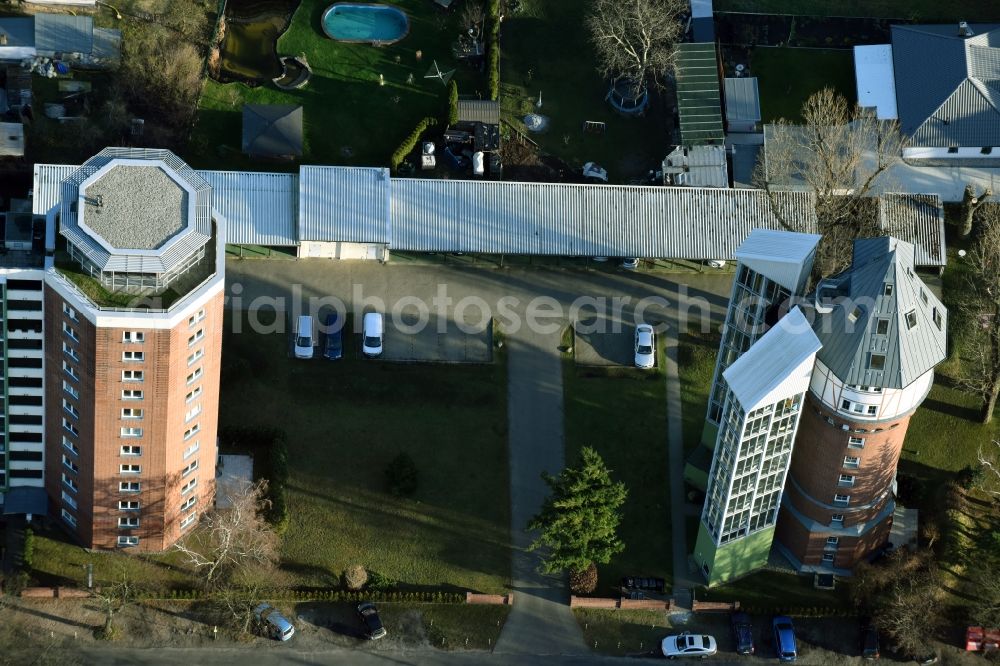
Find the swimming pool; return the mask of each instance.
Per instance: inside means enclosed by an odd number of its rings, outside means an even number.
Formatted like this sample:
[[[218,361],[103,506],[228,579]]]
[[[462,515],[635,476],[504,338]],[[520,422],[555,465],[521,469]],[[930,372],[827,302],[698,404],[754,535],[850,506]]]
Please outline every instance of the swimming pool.
[[[322,27],[327,36],[338,41],[384,44],[392,43],[401,40],[409,33],[409,19],[403,11],[391,6],[374,4],[337,3],[327,8],[322,17]]]

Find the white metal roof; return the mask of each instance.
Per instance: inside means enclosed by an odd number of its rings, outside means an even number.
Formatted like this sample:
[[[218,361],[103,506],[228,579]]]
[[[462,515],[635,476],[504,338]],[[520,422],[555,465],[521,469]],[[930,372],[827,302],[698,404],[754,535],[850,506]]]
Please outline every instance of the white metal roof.
[[[864,108],[875,108],[879,119],[898,119],[892,52],[892,44],[883,44],[879,45],[854,46],[854,55],[858,105]]]
[[[771,280],[783,286],[793,293],[800,293],[812,268],[814,250],[822,237],[816,234],[767,229],[754,229],[735,253],[738,261]]]
[[[227,243],[236,244],[278,246],[293,246],[298,243],[296,230],[299,193],[297,174],[257,172],[200,171],[198,173],[212,186],[214,207],[227,221]]]
[[[751,410],[803,392],[808,388],[816,354],[822,346],[808,321],[799,308],[795,307],[722,373],[725,380],[745,411]]]
[[[383,168],[313,166],[301,166],[299,184],[298,240],[303,241],[335,241],[377,243],[391,243],[389,227],[389,170]]]
[[[35,164],[33,171],[32,213],[38,215],[44,215],[60,203],[61,189],[61,183],[80,167],[76,165],[41,164]]]
[[[397,250],[578,256],[625,256],[699,259],[730,258],[748,235],[757,227],[780,228],[764,191],[678,187],[650,187],[478,181],[395,179],[391,181],[392,248]],[[808,218],[814,215],[809,193],[778,193],[781,200],[798,209]]]

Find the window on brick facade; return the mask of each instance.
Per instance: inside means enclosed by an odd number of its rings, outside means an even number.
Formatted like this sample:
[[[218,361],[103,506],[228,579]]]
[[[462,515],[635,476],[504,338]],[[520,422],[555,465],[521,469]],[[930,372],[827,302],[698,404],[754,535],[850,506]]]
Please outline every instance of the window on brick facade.
[[[63,409],[74,418],[79,418],[79,413],[75,406],[70,402],[67,399],[63,398],[62,403]]]
[[[205,309],[201,309],[198,313],[189,317],[189,327],[192,327],[198,323],[205,319],[206,313]]]
[[[832,564],[835,560],[835,553],[824,553],[822,557],[823,563],[828,564]]]
[[[186,466],[182,471],[182,478],[186,477],[198,468],[199,464],[199,460],[196,459]]]
[[[197,485],[197,478],[193,478],[181,487],[181,494],[185,495],[194,489]]]
[[[132,493],[141,491],[141,482],[137,481],[120,481],[119,484],[119,491],[125,493]]]
[[[143,432],[142,428],[136,427],[124,427],[120,429],[120,436],[124,438],[137,438],[142,436]]]
[[[190,347],[192,346],[204,338],[204,329],[200,329],[195,333],[188,337],[188,346]]]
[[[125,456],[141,456],[142,447],[138,445],[122,445],[120,448],[120,455]]]
[[[183,519],[180,523],[180,529],[183,530],[189,527],[196,522],[198,515],[197,513],[193,513]]]
[[[125,474],[137,474],[141,473],[141,465],[137,464],[120,464],[120,473]]]
[[[79,376],[75,368],[71,365],[65,360],[62,360],[62,366],[63,370],[69,377],[75,381],[79,381]]]
[[[69,476],[64,472],[61,476],[63,484],[75,492],[79,490],[75,479]]]
[[[118,509],[124,511],[140,511],[140,500],[120,500],[118,503]]]
[[[63,390],[74,399],[79,399],[79,392],[71,383],[66,380],[63,380],[62,383]]]
[[[79,436],[79,432],[75,425],[67,420],[67,419],[63,417],[62,422],[64,429],[71,433],[71,434],[75,436]]]
[[[121,413],[121,419],[141,419],[143,416],[143,410],[140,408],[122,408]]]
[[[73,473],[79,473],[79,468],[77,464],[64,453],[62,456],[62,464]]]
[[[831,515],[830,521],[832,526],[837,527],[842,527],[844,520],[844,514],[835,513]]]
[[[78,318],[76,310],[68,305],[64,302],[62,305],[62,310],[65,315],[70,319],[74,321],[78,321]]]
[[[861,437],[855,437],[851,436],[853,437],[849,437],[849,442],[848,444],[849,448],[863,449],[865,445],[865,439]]]
[[[65,436],[62,436],[62,443],[63,447],[74,455],[79,455],[79,451],[77,447],[70,439]]]
[[[140,351],[122,351],[122,360],[126,362],[140,362],[144,360],[144,352]]]
[[[185,402],[189,403],[194,400],[202,394],[202,387],[199,386],[188,392],[185,397]]]
[[[77,509],[77,503],[75,499],[70,494],[63,490],[61,494],[62,500],[65,505],[73,509]]]
[[[835,494],[834,500],[834,504],[841,505],[847,505],[850,500],[850,495]]]
[[[197,501],[197,496],[193,496],[184,501],[185,502],[181,505],[180,510],[182,513],[187,511],[195,505]]]
[[[196,424],[185,431],[183,438],[185,441],[189,439],[195,435],[200,431],[200,424]]]
[[[143,390],[126,389],[122,391],[122,400],[143,400]]]
[[[203,373],[203,369],[199,367],[187,376],[186,383],[189,385],[196,381],[201,377]]]
[[[843,464],[845,468],[858,469],[860,465],[860,457],[856,456],[845,456]]]
[[[128,528],[130,529],[139,527],[139,517],[131,516],[120,516],[118,519],[118,528]]]
[[[78,354],[74,348],[64,341],[62,344],[63,351],[68,357],[77,362],[79,362],[80,359]]]
[[[835,536],[831,536],[826,538],[826,545],[829,546],[837,546],[839,543],[839,537]]]
[[[840,486],[844,486],[849,487],[854,485],[856,477],[854,475],[840,474],[838,482]]]
[[[139,536],[117,536],[117,543],[118,547],[128,547],[137,546],[139,543]]]
[[[64,507],[61,511],[61,516],[64,521],[70,526],[74,528],[77,526],[77,519],[69,512]]]
[[[183,459],[187,459],[198,451],[200,447],[200,441],[196,441],[186,448],[183,454]]]
[[[191,409],[186,412],[185,417],[185,422],[188,422],[195,418],[202,412],[202,408],[200,404],[198,404]]]
[[[76,342],[79,342],[79,337],[77,331],[65,322],[62,322],[62,328],[63,332],[71,339]]]
[[[123,331],[123,343],[144,343],[144,332],[140,331]]]
[[[122,370],[122,381],[131,382],[139,382],[143,381],[144,376],[142,370]]]
[[[194,352],[188,356],[187,360],[187,364],[189,367],[195,363],[199,360],[204,356],[204,349],[199,349]]]

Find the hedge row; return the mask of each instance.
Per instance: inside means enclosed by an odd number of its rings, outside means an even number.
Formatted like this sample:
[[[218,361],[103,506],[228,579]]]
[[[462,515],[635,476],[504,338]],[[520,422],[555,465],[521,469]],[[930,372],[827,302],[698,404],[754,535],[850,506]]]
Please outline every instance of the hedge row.
[[[856,610],[844,607],[767,607],[741,606],[740,610],[748,613],[752,615],[786,615],[796,617],[850,617],[857,614]]]
[[[458,121],[458,105],[459,93],[456,81],[454,79],[449,82],[449,103],[447,124],[451,126],[455,125]]]
[[[398,592],[360,591],[356,592],[343,590],[317,589],[303,590],[287,589],[266,590],[260,593],[260,599],[283,601],[321,601],[358,603],[362,601],[391,602],[440,603],[455,604],[465,602],[465,594],[438,591]],[[202,600],[212,598],[212,593],[198,588],[190,589],[158,590],[138,590],[135,597],[142,600]]]
[[[406,157],[414,148],[420,140],[423,134],[428,128],[437,124],[437,120],[432,117],[425,117],[418,123],[413,131],[400,145],[393,154],[391,158],[391,166],[395,171]]]
[[[254,456],[254,477],[268,480],[268,489],[267,498],[271,503],[266,517],[278,533],[283,533],[287,526],[289,518],[289,513],[286,496],[286,487],[288,476],[286,434],[283,430],[271,427],[251,426],[231,426],[220,429],[219,435],[222,451],[249,452]]]
[[[488,89],[491,100],[496,101],[499,95],[500,75],[500,0],[488,0],[488,23],[489,27],[487,51]]]

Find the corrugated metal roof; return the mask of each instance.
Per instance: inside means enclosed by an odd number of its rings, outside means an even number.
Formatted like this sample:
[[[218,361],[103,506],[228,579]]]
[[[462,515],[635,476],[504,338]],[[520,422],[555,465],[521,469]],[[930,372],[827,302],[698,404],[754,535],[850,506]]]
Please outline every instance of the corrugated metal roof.
[[[37,51],[90,54],[93,50],[93,19],[89,16],[79,16],[68,14],[60,14],[40,13],[35,15],[34,30],[35,47]]]
[[[684,43],[677,45],[676,70],[679,124],[682,144],[690,146],[716,142],[720,143],[724,140],[718,68],[714,41],[709,43]]]
[[[892,57],[892,46],[887,43],[877,45],[854,45],[854,63],[858,106],[865,108],[875,108],[877,119],[898,119]]]
[[[947,259],[944,234],[945,217],[942,203],[938,195],[922,195],[889,193],[879,198],[879,220],[881,231],[886,234],[900,239],[914,246],[915,256],[914,261],[916,266],[944,266]]]
[[[80,167],[78,165],[35,164],[33,171],[32,213],[38,215],[44,215],[55,206],[59,206],[61,193],[61,183]]]
[[[459,122],[480,122],[486,124],[500,125],[500,117],[499,102],[488,100],[459,100],[457,106]]]
[[[298,185],[298,176],[294,174],[257,172],[199,171],[212,188],[214,208],[227,219],[226,242],[233,244],[284,246],[297,246],[296,230],[299,194]]]
[[[761,117],[758,83],[757,77],[742,77],[740,78],[725,78],[724,83],[726,118],[730,122],[738,121],[745,122],[759,122]]]
[[[914,249],[912,245],[891,237],[856,240],[851,268],[832,280],[837,287],[833,295],[847,297],[838,301],[829,313],[818,315],[812,325],[824,346],[817,357],[844,383],[898,389],[904,388],[933,368],[947,356],[947,310],[926,286],[913,269]],[[887,322],[886,333],[877,333],[879,320]],[[872,355],[882,355],[881,366],[872,363]],[[886,284],[892,285],[890,293],[886,294]]]
[[[723,377],[745,411],[749,412],[754,409],[804,392],[808,387],[813,367],[813,358],[822,345],[799,307],[794,307],[788,313],[724,371]]]
[[[301,166],[300,177],[298,237],[300,241],[335,241],[381,243],[391,243],[389,228],[389,170],[381,168],[310,166]]]
[[[816,234],[757,228],[753,230],[737,250],[735,254],[737,260],[751,269],[786,288],[791,294],[800,294],[803,290],[813,265],[815,249],[822,238]]]
[[[895,75],[897,109],[902,131],[912,136],[912,144],[918,146],[1000,146],[1000,26],[974,24],[970,26],[974,34],[970,37],[960,36],[956,24],[940,25],[892,25],[892,63]]]
[[[407,179],[392,179],[392,248],[397,250],[578,256],[625,256],[699,259],[731,258],[739,246],[755,227],[781,228],[763,191],[676,187],[650,187]],[[815,226],[811,194],[796,192],[778,193],[779,202],[799,211],[805,224]]]

